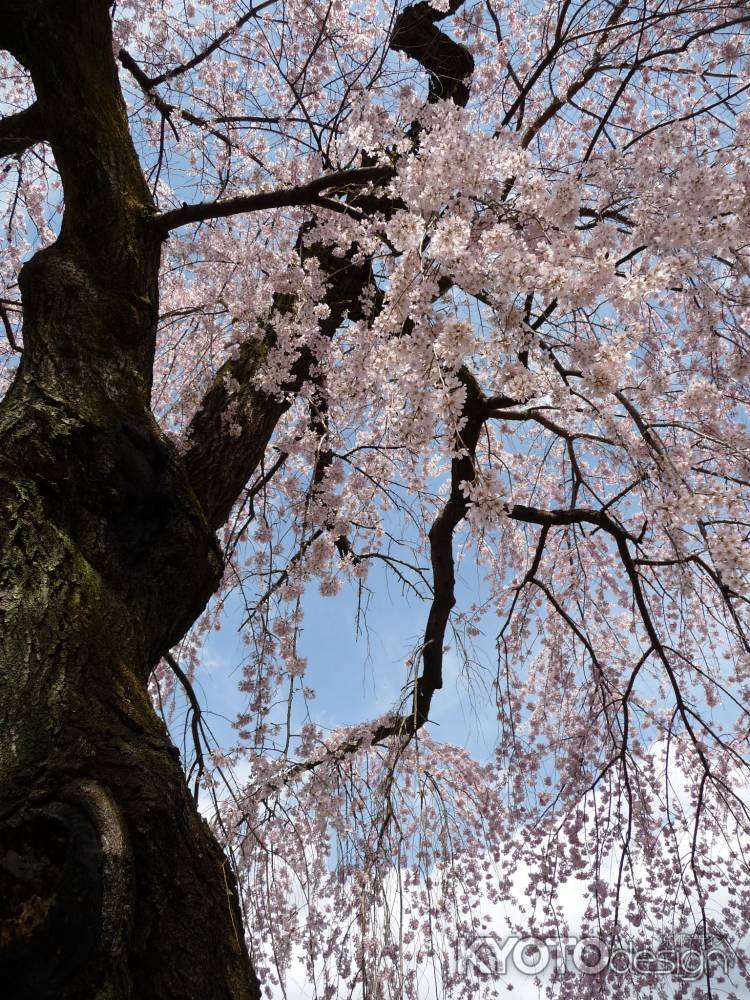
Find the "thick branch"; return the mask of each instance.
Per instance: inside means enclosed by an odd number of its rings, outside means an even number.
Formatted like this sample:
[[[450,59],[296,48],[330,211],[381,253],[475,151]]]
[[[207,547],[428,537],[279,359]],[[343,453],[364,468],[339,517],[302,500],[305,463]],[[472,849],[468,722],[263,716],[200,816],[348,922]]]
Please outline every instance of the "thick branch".
[[[191,478],[213,528],[222,523],[247,479],[260,460],[275,425],[289,404],[272,400],[253,390],[247,376],[254,376],[262,364],[257,346],[248,345],[239,359],[223,368],[190,428],[191,450],[188,456]],[[423,670],[415,685],[412,712],[375,731],[375,742],[393,735],[410,736],[427,720],[433,692],[442,686],[442,662],[445,633],[455,598],[452,540],[455,529],[467,514],[468,504],[462,486],[474,480],[474,456],[481,430],[489,414],[484,395],[468,369],[462,368],[458,374],[467,392],[463,415],[467,419],[456,439],[458,455],[451,464],[451,494],[429,532],[434,590],[423,643]],[[461,106],[467,104],[473,60],[469,52],[434,26],[461,6],[462,0],[452,0],[448,11],[437,11],[425,2],[406,8],[396,20],[390,47],[414,58],[430,73],[430,103],[446,98]],[[369,167],[325,176],[301,188],[210,205],[188,207],[162,216],[160,224],[169,228],[186,221],[272,206],[259,199],[284,196],[283,204],[309,204],[320,192],[388,179],[396,170],[392,167]],[[321,328],[327,337],[333,336],[346,311],[354,319],[363,288],[372,281],[370,265],[349,265],[337,275],[325,298],[331,312]],[[226,407],[234,404],[227,391],[227,375],[242,383],[238,395],[249,416],[238,436],[234,437],[225,425]],[[319,248],[314,252],[329,279],[342,264],[331,252],[331,248]],[[312,358],[299,359],[290,391],[296,391],[310,372]]]
[[[455,580],[452,542],[455,529],[466,515],[469,507],[463,486],[475,480],[475,454],[480,434],[488,415],[486,400],[476,379],[464,365],[457,374],[467,394],[461,416],[466,421],[454,437],[458,455],[451,463],[451,488],[449,498],[430,529],[429,536],[433,581],[433,599],[428,616],[422,648],[422,672],[415,684],[411,713],[375,731],[375,743],[395,733],[409,737],[427,721],[433,693],[442,687],[443,644],[450,613],[455,603]],[[465,107],[469,97],[474,61],[469,51],[436,27],[436,23],[458,10],[464,0],[450,0],[448,11],[439,11],[424,2],[406,8],[396,20],[390,47],[396,51],[402,51],[418,62],[429,74],[429,103],[447,99]]]
[[[448,498],[429,531],[430,550],[433,578],[433,596],[422,645],[422,672],[415,684],[411,710],[374,730],[369,738],[371,743],[379,743],[392,736],[409,740],[427,721],[434,692],[442,687],[442,669],[445,634],[451,611],[455,603],[455,574],[452,542],[455,530],[468,513],[469,501],[463,488],[475,480],[475,454],[481,432],[489,415],[486,398],[473,374],[464,365],[457,374],[467,394],[462,412],[465,422],[454,438],[459,456],[453,459],[451,466],[451,490]],[[343,748],[342,755],[356,751],[363,743],[364,737],[348,744]]]
[[[465,517],[468,510],[468,502],[464,485],[475,480],[475,454],[481,431],[487,417],[487,411],[483,394],[475,378],[465,367],[457,374],[466,390],[466,400],[461,414],[465,422],[456,436],[455,444],[461,455],[453,459],[451,466],[451,491],[448,499],[429,532],[434,594],[425,631],[422,654],[423,670],[416,687],[413,712],[416,725],[426,721],[433,692],[442,687],[442,668],[444,639],[450,613],[455,603],[455,580],[452,542],[455,529]]]
[[[165,236],[169,231],[188,224],[216,218],[226,218],[234,215],[285,207],[314,205],[331,209],[338,207],[329,199],[322,199],[323,192],[334,193],[354,189],[358,190],[369,184],[383,182],[393,177],[395,172],[393,166],[371,166],[335,172],[315,179],[305,184],[271,191],[239,196],[221,201],[209,202],[183,206],[157,216],[153,221]],[[341,204],[341,211],[347,211],[346,205]]]
[[[548,510],[517,504],[508,507],[507,514],[511,519],[527,523],[531,523],[547,527],[572,525],[591,524],[605,531],[617,539],[635,541],[636,539],[621,525],[603,511],[592,508],[579,508]]]
[[[247,481],[259,464],[278,421],[289,407],[291,399],[309,377],[315,361],[310,351],[304,349],[294,365],[282,397],[265,393],[255,384],[269,351],[275,344],[275,333],[269,329],[266,341],[245,343],[236,358],[229,361],[218,372],[188,430],[189,448],[185,456],[185,466],[192,486],[201,502],[211,529],[217,529],[224,523]],[[360,300],[363,290],[373,281],[369,262],[355,264],[351,262],[353,251],[343,258],[335,257],[330,249],[318,246],[303,248],[303,253],[317,258],[322,271],[329,281],[323,302],[329,307],[329,314],[319,327],[319,333],[328,339],[333,336],[347,313],[353,319],[362,318]],[[276,295],[275,312],[283,315],[294,307],[294,296]]]
[[[469,97],[469,80],[474,68],[474,59],[467,49],[436,27],[436,23],[456,11],[464,0],[452,0],[447,11],[439,11],[424,2],[406,7],[396,20],[390,47],[395,51],[399,51],[416,60],[429,74],[429,99],[431,103],[440,99],[451,100],[459,106],[465,106]]]
[[[32,146],[44,140],[46,136],[43,124],[43,120],[39,105],[35,103],[28,108],[16,114],[0,119],[0,156],[17,155],[25,151]]]

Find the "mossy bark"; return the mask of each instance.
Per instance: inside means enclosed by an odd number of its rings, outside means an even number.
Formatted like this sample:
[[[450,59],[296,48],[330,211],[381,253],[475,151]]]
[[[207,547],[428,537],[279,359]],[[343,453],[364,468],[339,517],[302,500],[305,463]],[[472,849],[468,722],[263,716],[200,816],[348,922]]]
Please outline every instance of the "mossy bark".
[[[159,238],[150,225],[153,207],[131,142],[112,53],[108,4],[98,0],[0,0],[0,42],[30,70],[43,123],[63,180],[66,213],[59,240],[25,265],[19,278],[24,310],[24,354],[14,383],[0,406],[0,855],[0,984],[7,1000],[164,998],[250,1000],[259,990],[246,950],[233,880],[225,858],[188,794],[175,748],[147,698],[147,678],[158,657],[184,634],[216,587],[222,569],[216,542],[176,455],[148,410],[156,321]]]

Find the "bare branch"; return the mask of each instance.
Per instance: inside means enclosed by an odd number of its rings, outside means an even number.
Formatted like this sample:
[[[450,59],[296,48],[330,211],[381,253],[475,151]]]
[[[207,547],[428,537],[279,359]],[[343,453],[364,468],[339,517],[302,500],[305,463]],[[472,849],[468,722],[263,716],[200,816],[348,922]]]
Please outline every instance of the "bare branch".
[[[570,525],[591,524],[607,532],[617,539],[636,541],[633,535],[611,517],[602,511],[592,508],[582,508],[547,510],[518,504],[514,504],[507,509],[507,514],[511,519],[549,527]]]
[[[181,684],[188,700],[191,712],[191,729],[193,740],[195,757],[193,768],[196,772],[194,783],[193,794],[194,801],[198,802],[200,787],[200,782],[205,770],[205,762],[203,752],[203,743],[201,737],[201,727],[202,711],[192,684],[171,653],[167,651],[163,655],[163,657]]]
[[[153,87],[175,78],[198,66],[208,58],[243,27],[247,22],[267,8],[274,4],[277,0],[264,0],[256,6],[252,7],[232,25],[220,34],[208,45],[189,60],[149,80],[149,85]]]

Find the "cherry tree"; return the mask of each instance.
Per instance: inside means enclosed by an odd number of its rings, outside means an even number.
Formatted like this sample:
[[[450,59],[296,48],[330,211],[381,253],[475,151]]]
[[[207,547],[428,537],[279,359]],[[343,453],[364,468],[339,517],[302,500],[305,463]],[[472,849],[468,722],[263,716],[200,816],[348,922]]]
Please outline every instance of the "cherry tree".
[[[748,5],[717,0],[439,0],[397,4],[335,0],[0,0],[2,203],[0,394],[0,973],[11,998],[248,998],[285,994],[288,969],[302,962],[312,997],[504,997],[508,984],[472,952],[504,906],[517,933],[562,942],[571,930],[565,904],[572,891],[584,901],[578,931],[610,949],[642,934],[687,934],[704,955],[731,955],[732,982],[716,960],[678,989],[699,997],[732,996],[748,978],[738,943],[750,930],[747,779],[750,685],[749,586],[750,138]],[[391,711],[331,731],[318,716],[301,636],[311,593],[367,592],[391,579],[424,615]],[[494,755],[478,762],[431,727],[449,646],[461,651],[468,679],[498,720]],[[239,611],[244,645],[234,745],[218,747],[196,687],[210,631]],[[674,983],[655,969],[558,965],[538,987],[552,996],[674,996]],[[188,741],[180,755],[165,727],[176,704],[186,705]],[[482,578],[473,593],[459,581],[468,567]]]

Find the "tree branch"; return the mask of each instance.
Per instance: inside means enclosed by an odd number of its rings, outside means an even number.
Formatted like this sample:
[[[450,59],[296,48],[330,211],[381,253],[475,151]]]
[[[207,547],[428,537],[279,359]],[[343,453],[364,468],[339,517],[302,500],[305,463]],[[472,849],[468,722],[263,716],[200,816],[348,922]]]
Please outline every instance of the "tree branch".
[[[43,118],[37,102],[28,108],[16,114],[0,119],[0,156],[18,155],[37,143],[44,141],[46,137],[43,125]]]
[[[248,342],[241,347],[237,357],[226,362],[218,372],[187,432],[189,446],[185,456],[185,467],[192,486],[200,500],[211,528],[215,531],[224,523],[247,481],[259,464],[278,421],[290,406],[290,401],[310,375],[315,359],[310,350],[304,349],[295,363],[282,395],[270,395],[256,387],[256,379],[264,364],[268,352],[275,345],[275,334],[270,327],[265,340]],[[352,264],[353,250],[343,258],[333,256],[330,248],[315,245],[301,248],[304,255],[316,257],[328,283],[323,301],[329,308],[329,315],[319,324],[319,334],[327,338],[333,337],[347,312],[352,319],[363,318],[359,302],[363,289],[373,281],[370,262]],[[278,294],[275,298],[275,312],[282,315],[294,308],[294,296]],[[227,419],[228,413],[237,416],[234,427]]]
[[[448,11],[439,11],[423,1],[405,8],[399,15],[395,23],[390,48],[404,53],[419,63],[429,73],[429,86],[428,99],[431,104],[440,99],[451,100],[463,108],[469,100],[469,80],[474,68],[474,60],[469,50],[436,27],[437,22],[454,13],[462,4],[464,0],[451,0]]]
[[[451,611],[455,603],[455,574],[452,542],[455,530],[468,513],[469,503],[463,489],[464,484],[475,480],[475,454],[481,432],[489,415],[486,399],[475,376],[463,365],[456,373],[467,393],[461,416],[466,420],[455,436],[459,456],[451,462],[451,489],[448,499],[433,523],[429,533],[430,552],[433,578],[433,596],[422,644],[422,672],[415,682],[411,710],[367,733],[370,744],[379,743],[392,736],[408,741],[428,720],[431,703],[435,691],[442,687],[442,669],[445,634]],[[338,757],[354,752],[364,744],[364,736],[339,748]],[[308,769],[303,765],[297,765],[297,771]]]
[[[0,302],[0,320],[4,329],[7,339],[12,350],[17,353],[23,353],[22,348],[20,348],[16,340],[8,312],[4,304]]]
[[[274,428],[289,403],[268,397],[252,388],[252,381],[264,362],[257,344],[246,346],[238,360],[223,366],[188,431],[192,444],[186,459],[189,476],[213,528],[223,523],[247,479],[261,459]],[[456,435],[460,455],[451,462],[451,494],[429,533],[434,591],[422,648],[423,670],[415,685],[411,712],[376,730],[375,742],[393,735],[409,737],[427,721],[432,696],[442,685],[443,644],[450,613],[455,602],[452,540],[455,529],[468,512],[468,502],[461,487],[475,478],[474,456],[482,427],[489,414],[486,400],[474,376],[463,366],[457,374],[466,390],[463,414],[467,421]],[[463,107],[468,99],[473,60],[469,52],[434,26],[436,22],[455,12],[464,0],[451,0],[448,12],[437,11],[424,2],[407,8],[396,18],[390,47],[414,58],[430,75],[429,102],[446,98]],[[167,213],[157,222],[168,230],[189,221],[286,204],[309,204],[323,192],[387,180],[395,174],[395,167],[374,166],[330,174],[298,188],[200,206],[193,206]],[[372,282],[371,263],[355,265],[333,255],[331,246],[312,249],[324,273],[331,279],[324,300],[331,310],[320,331],[331,338],[346,312],[356,320],[363,288]],[[296,392],[310,373],[313,359],[303,355],[296,364],[289,392]],[[232,435],[223,416],[229,406],[243,409],[247,417],[238,434]],[[230,398],[228,377],[241,384],[234,397]],[[279,296],[279,311],[291,308],[292,303]],[[280,199],[272,204],[262,199]]]
[[[191,714],[191,731],[193,740],[195,757],[192,770],[196,771],[193,789],[193,797],[196,804],[199,799],[200,783],[205,771],[205,764],[201,734],[201,727],[202,711],[193,687],[189,679],[170,652],[163,653],[163,657],[181,684],[189,703]]]
[[[605,531],[618,540],[628,540],[636,543],[637,539],[621,525],[603,511],[592,508],[579,508],[548,510],[515,504],[507,508],[507,514],[511,519],[548,527],[557,526],[579,525],[589,523]]]
[[[334,205],[330,198],[323,198],[324,192],[338,193],[353,189],[358,190],[370,184],[381,183],[392,178],[396,169],[389,165],[356,168],[334,172],[315,179],[305,184],[277,190],[239,196],[221,201],[209,202],[183,206],[156,216],[153,223],[165,234],[181,226],[214,218],[226,218],[234,215],[285,207],[314,205],[331,209]],[[341,204],[335,208],[348,213],[352,207]]]
[[[189,60],[170,69],[147,81],[151,88],[168,81],[185,73],[199,65],[208,58],[243,27],[251,19],[276,2],[276,0],[262,0],[262,2],[251,8],[232,25],[220,34],[208,45]]]

